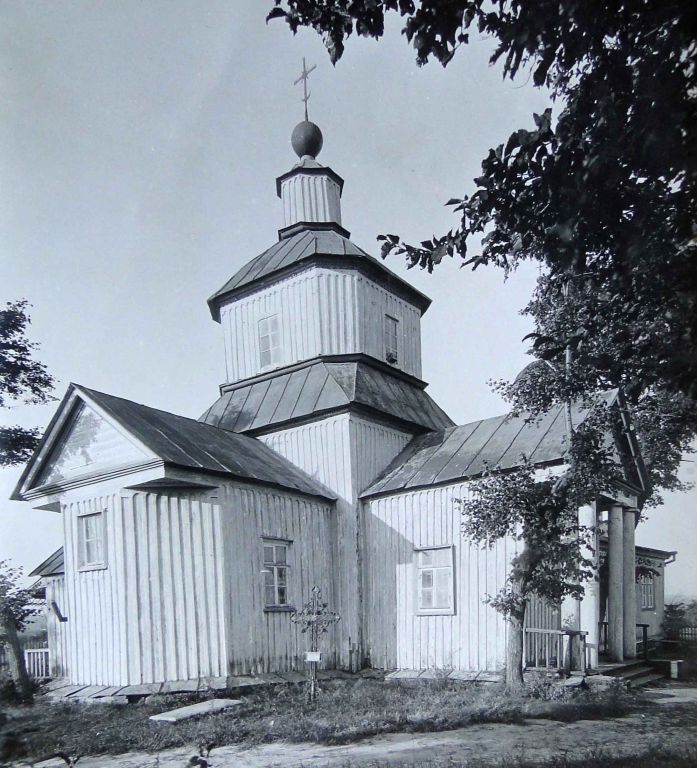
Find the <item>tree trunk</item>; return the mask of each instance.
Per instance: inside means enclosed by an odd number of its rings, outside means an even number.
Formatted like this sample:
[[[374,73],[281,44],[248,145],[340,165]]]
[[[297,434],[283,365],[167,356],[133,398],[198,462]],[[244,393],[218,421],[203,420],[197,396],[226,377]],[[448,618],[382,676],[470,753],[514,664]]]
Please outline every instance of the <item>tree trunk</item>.
[[[8,658],[11,675],[15,683],[17,693],[22,703],[27,704],[33,704],[33,694],[31,682],[26,669],[24,654],[19,639],[14,619],[10,616],[5,615],[2,619],[2,626],[9,651]]]
[[[506,688],[510,690],[518,690],[522,688],[523,684],[523,635],[524,611],[518,612],[512,612],[509,617],[508,624],[508,637],[506,663]]]

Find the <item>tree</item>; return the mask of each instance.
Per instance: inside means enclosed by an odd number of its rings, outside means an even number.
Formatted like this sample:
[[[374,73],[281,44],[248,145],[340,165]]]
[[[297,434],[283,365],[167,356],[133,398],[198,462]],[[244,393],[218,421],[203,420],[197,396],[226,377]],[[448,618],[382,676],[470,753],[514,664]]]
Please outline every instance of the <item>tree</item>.
[[[583,552],[592,552],[593,529],[580,524],[578,511],[581,506],[590,504],[619,478],[621,470],[613,458],[613,449],[606,439],[607,432],[619,415],[616,409],[598,401],[588,404],[589,411],[584,420],[570,436],[566,454],[567,469],[561,474],[543,473],[524,458],[520,468],[502,474],[493,466],[473,485],[470,497],[459,501],[463,517],[462,531],[470,540],[491,546],[504,537],[520,541],[521,549],[513,559],[506,584],[496,596],[488,596],[487,601],[508,619],[509,625],[506,672],[506,684],[511,689],[523,684],[523,628],[526,608],[530,598],[535,595],[557,605],[567,595],[579,599],[583,596],[582,583],[593,577],[593,563]]]
[[[0,310],[0,407],[7,407],[7,400],[21,400],[26,403],[45,403],[52,399],[53,379],[43,364],[33,359],[32,352],[38,346],[26,338],[26,327],[30,323],[27,300],[14,301],[8,302],[4,310]],[[11,668],[13,678],[23,701],[32,702],[32,693],[18,636],[32,610],[29,605],[30,594],[17,585],[21,572],[12,568],[4,561],[0,561],[0,624],[11,654]],[[28,459],[38,443],[39,435],[38,429],[28,429],[18,426],[0,426],[0,466],[9,466],[22,463]]]
[[[398,13],[405,19],[403,33],[415,49],[419,65],[434,57],[446,67],[473,29],[498,41],[491,62],[503,60],[504,77],[515,78],[521,70],[531,70],[534,85],[546,86],[561,110],[554,122],[551,108],[533,118],[534,124],[515,132],[485,157],[474,193],[449,201],[461,218],[457,228],[412,247],[395,235],[384,235],[383,254],[403,253],[411,264],[431,269],[447,255],[459,254],[472,268],[490,264],[511,271],[523,260],[534,260],[547,267],[538,287],[537,304],[574,310],[584,297],[584,316],[564,325],[562,335],[539,334],[534,352],[556,358],[569,344],[599,342],[583,380],[588,389],[615,385],[612,361],[623,361],[623,381],[631,398],[655,385],[694,399],[697,394],[697,244],[693,211],[697,200],[697,156],[689,150],[696,122],[694,78],[697,44],[690,30],[697,26],[697,7],[677,0],[659,3],[648,0],[457,0],[333,0],[277,0],[268,18],[283,18],[294,32],[306,25],[321,33],[334,63],[342,56],[345,40],[353,33],[381,38],[386,14]],[[558,276],[584,276],[586,290],[562,296]],[[467,246],[482,236],[480,252],[470,257]]]
[[[697,43],[690,29],[697,27],[697,5],[679,0],[422,0],[277,0],[267,18],[283,18],[293,32],[305,25],[321,33],[334,64],[342,57],[345,40],[353,34],[381,38],[387,13],[397,13],[404,19],[403,34],[415,49],[419,65],[433,57],[446,67],[458,50],[467,46],[471,30],[496,41],[491,63],[502,61],[504,78],[528,71],[535,86],[548,88],[553,105],[487,152],[473,191],[448,201],[460,220],[449,232],[412,245],[393,234],[381,235],[383,258],[394,253],[405,256],[409,265],[432,270],[447,256],[458,256],[473,269],[491,265],[510,273],[524,260],[537,262],[542,268],[535,293],[524,311],[535,322],[531,351],[538,361],[513,383],[494,383],[516,410],[534,418],[556,403],[565,403],[616,387],[624,389],[653,487],[648,503],[658,503],[661,488],[681,488],[676,469],[697,432],[697,242],[694,212],[697,208],[697,157],[689,145],[695,134]],[[543,483],[544,499],[530,484],[529,467],[506,478],[489,478],[480,486],[478,499],[466,507],[466,530],[483,541],[495,530],[510,530],[505,498],[528,543],[508,585],[513,594],[494,601],[516,623],[523,593],[547,567],[537,556],[536,542],[564,532],[572,536],[574,523],[567,518],[567,500],[589,498],[596,480],[578,473],[581,466],[593,466],[592,453],[583,458],[580,444],[563,481],[573,492],[567,498]],[[553,574],[582,569],[574,554],[552,551]],[[587,424],[585,446],[601,443],[603,431],[613,426],[600,420]],[[565,588],[561,579],[544,587],[551,593]]]
[[[10,652],[10,668],[20,699],[24,703],[31,703],[33,699],[32,687],[24,663],[24,657],[18,635],[25,628],[27,621],[31,616],[36,614],[37,610],[32,604],[33,598],[30,591],[18,585],[23,574],[20,569],[14,568],[4,559],[0,564],[0,630]]]
[[[31,321],[27,311],[29,306],[26,300],[7,302],[5,309],[0,311],[0,407],[7,407],[7,400],[20,400],[26,403],[45,403],[53,399],[51,393],[55,382],[43,364],[33,359],[32,354],[38,345],[29,341],[26,336],[26,329]],[[0,426],[0,466],[11,466],[27,461],[38,443],[39,431],[16,426]]]

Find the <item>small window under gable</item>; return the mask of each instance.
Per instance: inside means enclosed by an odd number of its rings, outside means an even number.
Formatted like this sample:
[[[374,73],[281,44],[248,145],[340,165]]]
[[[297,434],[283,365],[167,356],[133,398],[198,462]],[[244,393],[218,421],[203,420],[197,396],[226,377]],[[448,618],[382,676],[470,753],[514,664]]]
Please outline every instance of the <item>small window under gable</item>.
[[[454,587],[453,546],[422,549],[416,551],[416,605],[417,613],[426,615],[435,614],[451,614],[455,613]]]
[[[104,511],[78,515],[77,519],[78,529],[78,566],[80,570],[93,570],[106,567],[105,548],[105,538]]]
[[[399,321],[395,318],[386,314],[384,318],[384,332],[385,354],[385,358],[388,363],[395,364],[399,363],[398,348],[398,331]]]
[[[290,542],[286,541],[264,538],[263,547],[264,606],[265,610],[288,607],[289,603],[288,588],[288,551]]]
[[[280,331],[279,316],[276,314],[260,319],[258,325],[259,344],[260,356],[260,366],[262,369],[277,364],[281,361],[281,354]]]
[[[642,610],[655,610],[655,578],[653,574],[645,574],[640,576],[639,583],[640,604]]]

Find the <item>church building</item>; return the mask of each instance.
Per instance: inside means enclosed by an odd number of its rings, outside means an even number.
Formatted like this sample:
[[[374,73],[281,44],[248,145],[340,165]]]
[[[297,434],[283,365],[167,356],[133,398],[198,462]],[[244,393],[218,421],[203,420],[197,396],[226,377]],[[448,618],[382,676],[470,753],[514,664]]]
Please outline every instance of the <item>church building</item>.
[[[196,421],[71,383],[12,497],[63,518],[64,545],[35,570],[45,583],[52,674],[83,686],[133,686],[304,671],[308,639],[290,617],[309,600],[314,586],[340,618],[322,638],[322,667],[356,671],[365,667],[408,670],[449,669],[466,676],[499,671],[505,663],[506,621],[484,601],[504,586],[517,543],[506,539],[484,548],[463,538],[457,502],[487,467],[515,468],[524,456],[543,469],[564,464],[566,433],[562,406],[535,421],[505,415],[457,426],[429,395],[422,375],[420,322],[431,300],[352,242],[341,218],[342,177],[316,160],[324,143],[319,127],[305,120],[294,129],[291,143],[300,161],[275,181],[285,220],[274,243],[235,273],[208,301],[213,320],[223,326],[227,376],[210,408]],[[588,664],[597,664],[602,616],[608,619],[607,648],[616,659],[636,653],[637,599],[634,532],[647,484],[631,429],[618,438],[632,457],[623,483],[579,515],[606,532],[609,585],[606,611],[596,582],[588,583],[584,600],[567,608],[575,629],[585,632]],[[564,609],[531,604],[528,625],[560,637]],[[620,395],[608,394],[607,402],[624,414]],[[574,407],[574,425],[583,421],[585,410]]]

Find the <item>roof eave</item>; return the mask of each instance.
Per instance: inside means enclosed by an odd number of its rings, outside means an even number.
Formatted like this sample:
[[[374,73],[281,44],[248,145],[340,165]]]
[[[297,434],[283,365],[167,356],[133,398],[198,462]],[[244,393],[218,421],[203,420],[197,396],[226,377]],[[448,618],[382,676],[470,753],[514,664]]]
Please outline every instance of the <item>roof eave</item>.
[[[367,261],[358,256],[346,255],[338,256],[332,255],[312,254],[288,266],[250,281],[243,285],[213,294],[207,301],[212,318],[217,322],[221,322],[220,309],[222,305],[232,300],[244,297],[271,285],[279,280],[295,275],[312,266],[327,266],[328,261],[331,265],[356,270],[370,278],[375,279],[377,274],[377,282],[381,282],[394,289],[413,305],[417,307],[423,316],[433,302],[430,298],[375,261]]]

